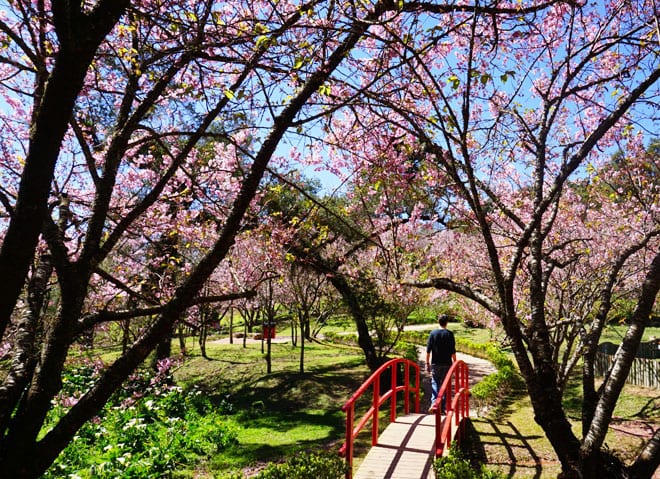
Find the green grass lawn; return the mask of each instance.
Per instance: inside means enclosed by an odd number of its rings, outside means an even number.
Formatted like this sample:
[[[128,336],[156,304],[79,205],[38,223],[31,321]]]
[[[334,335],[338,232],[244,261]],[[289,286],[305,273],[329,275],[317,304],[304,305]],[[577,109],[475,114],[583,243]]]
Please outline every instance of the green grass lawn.
[[[239,341],[232,345],[209,341],[207,348],[208,360],[196,355],[177,371],[174,378],[182,384],[196,384],[217,400],[227,400],[233,405],[234,413],[226,418],[238,428],[238,445],[220,452],[195,472],[195,477],[228,477],[233,472],[252,468],[306,451],[317,450],[321,448],[338,448],[345,434],[345,416],[340,408],[369,374],[359,349],[313,343],[306,344],[305,374],[299,374],[299,347],[294,348],[290,343],[272,344],[272,374],[266,374],[266,363],[259,343],[248,343],[245,349]]]

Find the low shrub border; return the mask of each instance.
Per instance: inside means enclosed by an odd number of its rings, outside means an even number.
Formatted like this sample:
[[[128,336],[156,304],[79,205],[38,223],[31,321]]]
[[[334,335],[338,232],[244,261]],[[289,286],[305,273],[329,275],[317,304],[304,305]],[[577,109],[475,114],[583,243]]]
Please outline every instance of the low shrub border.
[[[475,466],[466,458],[458,447],[453,446],[449,450],[449,455],[437,458],[432,465],[437,478],[446,479],[504,479],[505,476],[500,473],[488,470],[483,464]]]
[[[287,459],[284,463],[269,463],[266,468],[259,472],[253,479],[344,479],[346,474],[347,466],[345,460],[335,453],[325,452],[321,453],[308,453]],[[242,473],[234,473],[228,476],[223,476],[227,479],[246,479]]]

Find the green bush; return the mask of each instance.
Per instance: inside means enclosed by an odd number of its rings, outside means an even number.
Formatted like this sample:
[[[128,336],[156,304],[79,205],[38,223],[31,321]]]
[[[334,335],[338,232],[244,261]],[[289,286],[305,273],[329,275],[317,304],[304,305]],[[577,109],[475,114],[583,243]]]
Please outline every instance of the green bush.
[[[504,479],[503,475],[497,472],[487,470],[483,464],[477,467],[472,465],[463,455],[460,450],[456,445],[452,445],[447,456],[440,457],[434,461],[433,466],[437,479]]]
[[[46,479],[64,477],[86,479],[171,477],[174,472],[184,466],[194,464],[236,444],[238,435],[237,427],[223,415],[229,404],[224,400],[219,408],[215,406],[198,390],[185,391],[146,374],[132,378],[128,386],[111,400],[99,418],[85,424],[45,475]],[[63,415],[78,392],[73,390],[74,383],[85,388],[92,379],[84,377],[96,374],[92,368],[75,368],[70,374],[71,380],[67,382],[71,388],[54,409],[53,415]],[[127,389],[141,392],[130,396]],[[137,389],[137,384],[142,384],[142,390]]]
[[[414,362],[418,362],[418,352],[417,345],[413,343],[403,342],[399,345],[403,350],[403,357]]]
[[[514,382],[518,380],[518,375],[513,361],[493,343],[481,344],[477,344],[466,341],[461,341],[460,344],[461,349],[466,350],[473,354],[487,359],[497,368],[497,372],[484,377],[481,381],[472,387],[470,391],[472,397],[476,402],[479,410],[485,406],[491,406],[504,397],[513,386]]]
[[[285,463],[279,464],[271,464],[257,475],[254,479],[344,479],[346,472],[346,464],[345,460],[336,454],[328,453],[313,453],[309,454],[304,454],[288,459]]]

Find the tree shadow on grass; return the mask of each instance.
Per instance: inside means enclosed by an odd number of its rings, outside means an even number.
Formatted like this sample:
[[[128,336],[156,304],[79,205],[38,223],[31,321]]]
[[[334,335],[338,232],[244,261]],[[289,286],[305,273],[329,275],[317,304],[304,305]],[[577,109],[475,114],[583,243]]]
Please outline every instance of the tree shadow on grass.
[[[476,419],[478,428],[473,420],[469,419],[466,424],[466,436],[461,445],[461,449],[474,465],[484,464],[495,467],[504,473],[506,477],[511,478],[524,471],[524,477],[541,478],[544,471],[542,461],[535,449],[532,442],[543,437],[539,435],[525,435],[508,419],[516,410],[518,401],[528,393],[523,380],[520,376],[514,375],[511,379],[506,390],[501,391],[495,404],[488,413],[488,418]]]
[[[239,444],[213,458],[213,467],[222,469],[232,467],[263,464],[303,452],[324,449],[337,450],[345,435],[345,414],[340,408],[365,378],[363,370],[356,370],[351,360],[345,363],[316,367],[302,375],[297,372],[276,372],[269,375],[241,373],[240,377],[245,380],[240,384],[232,381],[231,401],[234,406],[234,416],[242,429],[255,431],[254,435],[239,440]]]
[[[267,410],[286,411],[297,411],[303,409],[325,409],[329,407],[339,408],[359,386],[365,378],[364,371],[357,371],[348,364],[346,368],[336,364],[321,367],[317,367],[303,374],[287,371],[255,376],[248,373],[242,375],[242,382],[233,382],[231,396],[239,409],[249,409],[253,403],[262,403]]]
[[[474,466],[487,463],[488,459],[485,448],[480,438],[479,433],[476,429],[472,420],[468,418],[465,421],[465,435],[460,446],[461,450]]]
[[[509,389],[505,391],[498,393],[496,402],[494,407],[488,412],[488,416],[493,418],[496,420],[504,420],[512,414],[515,410],[519,399],[527,395],[526,387],[522,378],[518,375],[514,375],[509,384]]]
[[[488,419],[479,420],[483,425],[478,432],[472,421],[468,422],[466,439],[462,447],[466,455],[475,464],[487,464],[491,466],[495,466],[509,478],[512,478],[519,474],[524,473],[524,477],[531,477],[538,479],[549,477],[543,469],[544,461],[535,450],[531,442],[543,437],[539,435],[526,435],[520,432],[511,421],[499,422]]]

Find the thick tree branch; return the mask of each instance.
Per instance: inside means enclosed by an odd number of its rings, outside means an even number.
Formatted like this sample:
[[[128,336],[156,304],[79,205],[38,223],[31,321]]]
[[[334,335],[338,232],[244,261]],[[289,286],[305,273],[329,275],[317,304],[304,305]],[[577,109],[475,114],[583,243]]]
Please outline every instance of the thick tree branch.
[[[495,315],[501,318],[502,312],[501,307],[489,297],[479,291],[474,290],[469,286],[463,284],[457,283],[450,279],[446,278],[434,278],[427,281],[419,282],[405,282],[401,284],[417,288],[432,288],[456,293],[466,298],[473,300]]]
[[[582,424],[583,435],[586,436],[590,428],[598,399],[595,387],[595,377],[594,364],[599,340],[611,308],[613,294],[615,285],[619,278],[619,274],[630,257],[647,246],[651,239],[660,235],[660,230],[654,230],[646,235],[644,239],[637,244],[631,246],[621,253],[614,263],[610,271],[606,282],[599,295],[600,305],[595,317],[592,322],[584,340],[583,367],[583,385]]]
[[[109,282],[119,289],[123,291],[133,298],[143,301],[148,304],[158,304],[154,299],[138,292],[133,289],[122,281],[116,278],[98,266],[94,271],[95,274]]]
[[[434,3],[418,1],[405,2],[403,6],[403,11],[422,11],[441,14],[456,12],[461,12],[470,13],[475,12],[490,15],[523,15],[542,11],[553,5],[559,4],[578,5],[578,2],[573,0],[552,0],[540,4],[528,7],[503,7],[484,5],[480,5],[477,1],[474,5],[441,3]]]
[[[79,322],[78,330],[81,332],[98,324],[156,315],[163,313],[166,309],[166,305],[117,311],[111,311],[105,310],[83,316]],[[191,306],[232,301],[239,299],[248,299],[256,296],[256,289],[221,295],[203,296],[192,299],[189,305]]]

